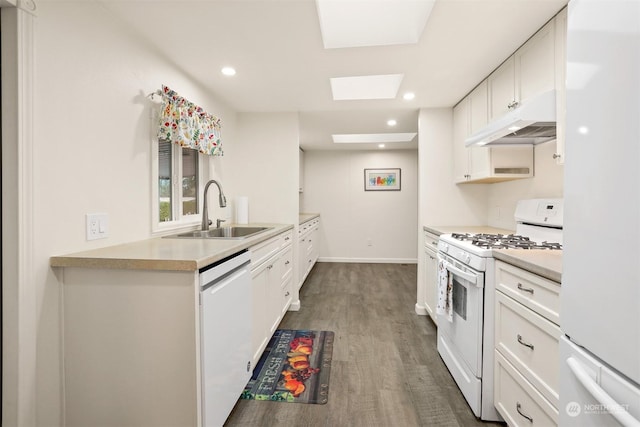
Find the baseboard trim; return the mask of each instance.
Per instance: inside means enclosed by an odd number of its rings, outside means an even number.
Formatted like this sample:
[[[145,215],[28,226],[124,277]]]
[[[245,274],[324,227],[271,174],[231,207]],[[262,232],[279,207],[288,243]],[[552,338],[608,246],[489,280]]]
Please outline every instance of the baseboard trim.
[[[416,303],[415,306],[415,310],[416,314],[426,316],[428,313],[426,307],[418,303]]]
[[[353,258],[331,257],[320,257],[317,262],[338,263],[380,263],[403,264],[416,264],[418,263],[417,259],[413,258],[406,258],[408,259],[400,258]]]

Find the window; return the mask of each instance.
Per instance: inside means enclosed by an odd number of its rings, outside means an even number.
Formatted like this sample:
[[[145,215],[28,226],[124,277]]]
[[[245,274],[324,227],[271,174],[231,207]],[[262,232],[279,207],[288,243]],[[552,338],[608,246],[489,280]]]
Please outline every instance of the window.
[[[155,183],[153,191],[153,231],[159,231],[178,228],[200,222],[202,185],[206,178],[205,172],[207,161],[195,150],[181,147],[171,142],[156,140],[154,144],[153,160],[153,182]]]

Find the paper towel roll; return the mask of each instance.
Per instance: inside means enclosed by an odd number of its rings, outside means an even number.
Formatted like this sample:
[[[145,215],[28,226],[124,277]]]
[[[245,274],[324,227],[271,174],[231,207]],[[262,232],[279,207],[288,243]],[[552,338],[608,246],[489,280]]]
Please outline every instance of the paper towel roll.
[[[248,222],[249,216],[248,197],[244,196],[237,196],[235,204],[235,224],[247,224]]]

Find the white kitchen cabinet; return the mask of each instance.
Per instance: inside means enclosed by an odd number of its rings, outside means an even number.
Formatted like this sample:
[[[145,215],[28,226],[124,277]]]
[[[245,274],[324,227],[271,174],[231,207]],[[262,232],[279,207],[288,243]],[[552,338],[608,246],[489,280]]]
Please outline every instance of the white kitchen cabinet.
[[[552,20],[535,34],[487,78],[488,86],[489,121],[499,118],[519,104],[536,95],[555,89],[556,85],[555,48],[556,43],[555,32],[555,24]]]
[[[494,401],[497,409],[509,425],[558,425],[559,388],[559,341],[561,334],[559,326],[559,296],[560,284],[541,277],[520,268],[497,260],[495,270],[496,291],[495,318],[495,370]]]
[[[483,80],[469,95],[469,108],[470,112],[469,119],[469,134],[472,134],[482,129],[488,122],[488,84],[487,80]]]
[[[292,232],[288,231],[250,248],[252,255],[251,267],[252,287],[252,366],[256,365],[271,337],[280,323],[292,300],[290,286],[287,282],[292,274]]]
[[[479,125],[482,121],[483,104],[482,99],[483,90],[486,86],[481,85],[471,94],[454,107],[453,116],[453,149],[454,183],[488,183],[533,177],[533,146],[478,147],[465,147],[465,138],[471,133],[472,111],[475,116],[473,120]],[[475,108],[471,103],[475,101]]]
[[[304,189],[304,152],[300,147],[299,149],[299,193],[302,193]]]
[[[424,275],[425,297],[424,303],[428,314],[431,318],[437,325],[436,307],[438,291],[437,249],[437,247],[439,236],[426,231],[424,233]]]
[[[544,26],[521,47],[514,54],[516,101],[522,103],[539,94],[555,89],[555,24],[552,20]]]
[[[320,235],[319,231],[320,223],[320,219],[317,217],[301,223],[298,231],[299,235],[299,243],[298,247],[299,253],[298,259],[299,265],[298,271],[299,275],[298,280],[298,289],[303,285],[304,281],[315,264],[319,256],[319,239]]]
[[[556,112],[557,116],[556,129],[557,134],[556,141],[556,153],[553,154],[557,164],[564,164],[565,160],[566,115],[566,50],[567,28],[567,8],[562,9],[555,18],[555,73],[556,99]]]
[[[489,118],[490,122],[502,116],[511,109],[516,101],[515,76],[515,61],[512,55],[492,73],[487,77],[488,85]]]

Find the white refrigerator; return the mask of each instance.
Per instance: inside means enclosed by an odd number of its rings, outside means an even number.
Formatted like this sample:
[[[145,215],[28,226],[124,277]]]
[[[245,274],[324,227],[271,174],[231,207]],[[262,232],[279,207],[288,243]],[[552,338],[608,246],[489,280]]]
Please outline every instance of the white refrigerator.
[[[640,0],[570,0],[568,14],[567,65],[566,149],[564,193],[564,235],[560,325],[563,333],[560,345],[560,426],[640,426]]]

